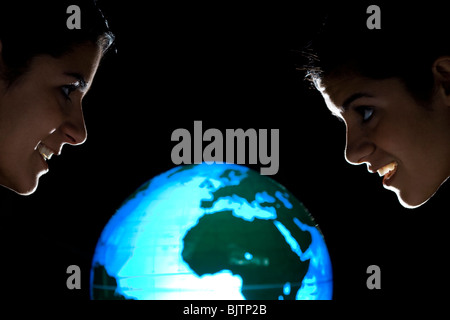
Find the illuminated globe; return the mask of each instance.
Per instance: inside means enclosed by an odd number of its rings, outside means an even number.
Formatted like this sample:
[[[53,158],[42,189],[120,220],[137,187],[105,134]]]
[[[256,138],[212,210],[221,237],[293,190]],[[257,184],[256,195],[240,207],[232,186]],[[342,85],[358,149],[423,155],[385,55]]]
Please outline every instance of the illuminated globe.
[[[176,167],[148,181],[127,199],[104,228],[97,245],[93,259],[91,274],[91,295],[93,299],[310,299],[332,299],[332,271],[329,255],[322,234],[306,209],[290,192],[273,180],[245,167],[232,164],[203,164]]]

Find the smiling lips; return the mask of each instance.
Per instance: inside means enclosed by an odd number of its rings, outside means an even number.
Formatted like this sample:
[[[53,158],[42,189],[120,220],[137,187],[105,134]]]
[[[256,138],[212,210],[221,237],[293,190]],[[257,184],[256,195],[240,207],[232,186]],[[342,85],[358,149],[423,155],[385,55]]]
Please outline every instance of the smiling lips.
[[[392,178],[392,177],[395,173],[397,169],[398,163],[394,161],[390,163],[377,170],[378,173],[380,177],[383,177],[384,175],[383,182],[384,183],[390,179]]]
[[[41,142],[40,142],[37,147],[39,152],[45,161],[50,160],[53,154],[54,154],[52,150],[51,150]]]

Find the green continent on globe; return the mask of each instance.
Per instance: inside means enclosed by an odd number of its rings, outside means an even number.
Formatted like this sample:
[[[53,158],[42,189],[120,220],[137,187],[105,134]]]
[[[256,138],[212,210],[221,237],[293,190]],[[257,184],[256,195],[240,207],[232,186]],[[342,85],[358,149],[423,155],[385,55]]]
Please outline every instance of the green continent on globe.
[[[256,300],[265,299],[279,299],[287,282],[291,285],[288,294],[283,295],[285,299],[295,299],[296,294],[309,267],[309,260],[301,261],[286,242],[283,236],[271,220],[255,219],[251,222],[234,216],[230,210],[202,216],[197,225],[190,230],[184,238],[184,249],[182,253],[183,260],[200,276],[207,274],[213,274],[224,269],[230,270],[234,274],[241,276],[243,280],[242,293],[246,299]],[[262,240],[266,238],[270,238],[270,243]]]
[[[251,222],[235,216],[231,210],[210,213],[200,218],[197,225],[190,229],[184,238],[184,249],[182,253],[183,258],[198,275],[213,274],[222,270],[229,270],[234,274],[241,276],[243,280],[242,293],[246,299],[277,299],[283,294],[285,285],[289,283],[290,289],[284,295],[284,299],[295,299],[296,294],[309,267],[309,260],[301,261],[288,242],[286,237],[274,223],[276,220],[289,234],[289,238],[294,240],[300,247],[301,252],[305,252],[311,243],[311,234],[298,228],[294,221],[294,217],[313,227],[313,220],[309,215],[305,217],[294,216],[294,212],[304,212],[308,214],[305,208],[280,185],[249,170],[239,184],[233,185],[228,184],[212,192],[213,200],[202,200],[200,207],[207,209],[211,208],[221,199],[232,197],[235,202],[241,200],[252,204],[256,199],[261,207],[271,207],[276,208],[276,219],[263,219],[253,218]],[[231,181],[235,177],[244,175],[241,171],[229,169],[224,171],[220,178]],[[267,194],[267,199],[257,199],[257,194]]]
[[[101,285],[94,283],[92,290],[93,299],[98,300],[135,300],[133,299],[129,299],[120,294],[116,292],[117,286],[117,282],[115,278],[110,276],[107,272],[104,266],[100,265],[101,264],[96,264],[93,268],[94,278],[97,282],[101,283]]]
[[[305,214],[299,219],[305,224],[311,226],[315,226],[314,220],[303,205],[294,197],[290,197],[288,192],[283,186],[268,178],[260,175],[254,171],[250,170],[246,172],[247,176],[242,179],[238,185],[227,185],[212,192],[213,196],[213,200],[203,200],[200,206],[203,208],[211,208],[220,198],[237,196],[244,199],[249,203],[255,200],[258,193],[265,193],[271,196],[271,201],[260,202],[259,205],[263,207],[272,207],[276,208],[277,220],[281,222],[291,233],[296,240],[298,235],[306,233],[299,230],[293,219],[293,214],[298,212]],[[242,172],[232,169],[228,169],[219,177],[231,180],[233,176],[241,176]],[[309,239],[303,239],[302,245],[303,243],[307,248],[311,242],[311,238],[309,235]]]

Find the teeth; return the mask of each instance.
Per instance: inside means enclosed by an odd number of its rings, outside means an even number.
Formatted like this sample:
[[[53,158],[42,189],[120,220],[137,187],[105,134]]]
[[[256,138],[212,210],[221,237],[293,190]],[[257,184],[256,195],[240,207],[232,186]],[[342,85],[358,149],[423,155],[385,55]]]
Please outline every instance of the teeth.
[[[383,167],[378,170],[377,171],[379,175],[379,176],[383,176],[387,174],[388,172],[392,171],[397,167],[397,163],[395,161]]]
[[[43,144],[41,143],[39,143],[38,148],[39,153],[43,156],[44,160],[50,160],[53,154],[53,152]]]

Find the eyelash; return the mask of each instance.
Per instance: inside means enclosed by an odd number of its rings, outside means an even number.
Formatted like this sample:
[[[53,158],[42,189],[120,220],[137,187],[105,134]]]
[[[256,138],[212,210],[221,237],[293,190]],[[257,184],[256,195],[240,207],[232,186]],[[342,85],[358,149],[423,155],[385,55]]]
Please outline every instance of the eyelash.
[[[359,106],[355,108],[355,112],[356,110],[362,117],[362,122],[365,123],[371,120],[373,116],[374,110],[374,108],[369,106]],[[366,114],[369,113],[368,115]]]

